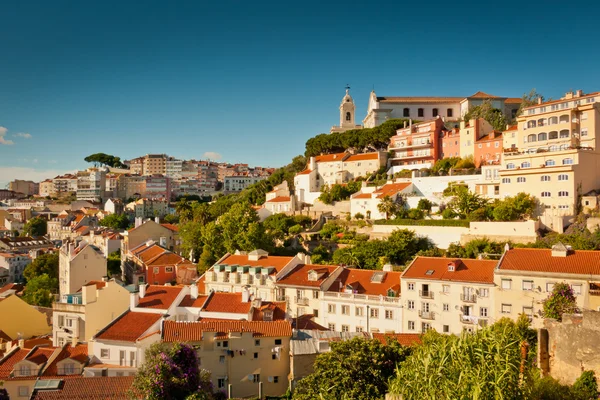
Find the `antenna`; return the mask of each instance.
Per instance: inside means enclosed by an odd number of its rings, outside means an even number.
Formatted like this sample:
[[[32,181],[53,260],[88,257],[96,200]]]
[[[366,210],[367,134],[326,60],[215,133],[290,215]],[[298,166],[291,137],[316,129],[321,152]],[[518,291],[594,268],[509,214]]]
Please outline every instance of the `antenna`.
[[[349,88],[351,88],[349,84],[346,84],[345,88],[347,91],[351,89]]]

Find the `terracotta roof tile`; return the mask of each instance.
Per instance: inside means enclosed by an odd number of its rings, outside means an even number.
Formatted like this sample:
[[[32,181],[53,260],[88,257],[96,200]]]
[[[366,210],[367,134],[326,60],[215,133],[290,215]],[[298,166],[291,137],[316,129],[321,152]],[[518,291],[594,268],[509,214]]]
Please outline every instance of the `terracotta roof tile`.
[[[119,341],[134,342],[148,330],[154,324],[161,319],[162,315],[155,313],[135,312],[127,311],[114,321],[107,327],[94,337],[98,340],[112,340]]]
[[[253,312],[252,321],[265,321],[265,311],[270,311],[272,315],[271,316],[271,321],[285,320],[286,316],[287,302],[262,302],[261,306],[254,308]]]
[[[283,202],[288,202],[290,201],[290,197],[288,196],[279,196],[267,201],[268,203]]]
[[[371,199],[373,196],[373,192],[369,193],[358,193],[352,196],[352,199]]]
[[[38,365],[40,365],[48,361],[49,358],[51,357],[55,350],[54,348],[40,347],[36,347],[33,352],[26,357],[26,360],[30,361]]]
[[[140,299],[138,307],[143,308],[162,309],[166,310],[173,304],[183,287],[150,285],[146,289],[145,297]]]
[[[334,153],[332,154],[327,154],[323,155],[315,156],[315,161],[318,162],[325,162],[342,161],[343,159],[347,154],[348,153]]]
[[[384,97],[377,97],[377,101],[385,103],[387,102],[394,103],[457,103],[463,100],[465,97],[391,97],[388,96]]]
[[[87,344],[79,344],[74,347],[70,345],[68,345],[64,348],[60,350],[60,352],[56,358],[52,362],[43,372],[42,376],[46,377],[53,376],[58,376],[58,368],[57,363],[68,358],[79,362],[85,364],[88,360],[88,348]]]
[[[382,344],[387,344],[390,339],[396,339],[400,345],[410,347],[408,346],[418,345],[422,343],[420,334],[414,334],[404,333],[396,334],[376,333],[372,333],[374,339],[379,340]]]
[[[378,189],[375,193],[377,194],[377,198],[382,198],[386,196],[391,196],[404,190],[412,184],[411,182],[403,182],[401,183],[397,183],[387,184]]]
[[[257,267],[274,267],[277,272],[290,263],[293,259],[293,257],[281,256],[264,256],[257,260],[249,260],[247,255],[230,255],[224,260],[219,263],[221,265],[235,265]]]
[[[312,330],[329,331],[330,329],[321,325],[317,323],[313,319],[314,315],[310,314],[304,314],[299,317],[292,319],[292,322],[294,329]]]
[[[128,376],[118,377],[115,376],[111,377],[81,377],[65,380],[60,389],[61,390],[36,390],[31,398],[34,400],[116,400],[125,400],[130,399],[128,392],[131,388],[134,377]]]
[[[14,290],[15,292],[19,292],[23,290],[24,288],[25,287],[21,284],[11,283],[0,288],[0,294],[1,294],[10,290]]]
[[[13,369],[15,364],[23,360],[32,349],[21,349],[19,348],[11,353],[10,355],[6,355],[4,360],[0,364],[0,380],[5,379],[9,377]]]
[[[502,98],[497,96],[485,93],[486,92],[479,91],[474,94],[468,97],[471,98],[480,98],[487,99],[498,98]]]
[[[416,279],[437,280],[463,282],[493,283],[494,270],[498,262],[493,260],[458,259],[441,257],[417,257],[402,274],[402,279]],[[448,267],[449,263],[455,263],[455,271],[448,271]]]
[[[297,175],[306,175],[311,173],[312,171],[312,170],[308,168],[298,173]]]
[[[600,251],[586,251],[582,250],[572,251],[565,257],[560,257],[552,256],[552,250],[548,249],[532,249],[520,248],[518,249],[510,249],[503,257],[498,267],[499,270],[506,270],[536,272],[590,275],[600,275]]]
[[[312,287],[319,287],[323,282],[326,279],[338,268],[338,266],[326,265],[300,264],[293,269],[292,271],[282,278],[277,281],[277,285],[303,286]],[[309,271],[317,271],[317,280],[313,281],[309,280]]]
[[[178,306],[181,307],[188,307],[201,308],[204,304],[208,298],[208,295],[198,295],[197,299],[192,299],[190,295],[186,295],[182,300]]]
[[[179,227],[175,225],[168,223],[161,223],[161,227],[162,226],[174,232],[178,232],[179,231]]]
[[[344,162],[353,162],[369,160],[378,160],[379,158],[379,154],[375,152],[371,152],[373,153],[368,153],[354,154],[348,157]]]
[[[358,294],[388,296],[388,291],[392,290],[396,296],[399,296],[400,290],[400,280],[401,272],[393,271],[388,272],[345,268],[337,279],[333,283],[328,291],[339,292],[344,292],[346,288],[351,286],[353,291]],[[372,280],[373,276],[383,275],[383,279],[379,283]]]
[[[215,292],[205,304],[201,311],[212,312],[227,313],[248,314],[252,305],[252,301],[242,302],[242,293],[231,293]]]
[[[202,320],[194,322],[187,322],[165,321],[163,329],[163,341],[168,342],[186,341],[197,342],[202,341],[202,332],[216,332],[218,337],[226,337],[229,332],[253,332],[253,337],[291,337],[292,333],[291,324],[286,321],[276,321],[272,322],[256,321],[213,320]]]
[[[97,289],[100,289],[105,287],[107,283],[103,281],[99,281],[93,280],[83,285],[83,287],[85,287],[95,285]],[[81,288],[76,292],[81,292],[82,290],[82,288]]]
[[[508,98],[505,100],[505,104],[518,104],[522,103],[522,98]]]

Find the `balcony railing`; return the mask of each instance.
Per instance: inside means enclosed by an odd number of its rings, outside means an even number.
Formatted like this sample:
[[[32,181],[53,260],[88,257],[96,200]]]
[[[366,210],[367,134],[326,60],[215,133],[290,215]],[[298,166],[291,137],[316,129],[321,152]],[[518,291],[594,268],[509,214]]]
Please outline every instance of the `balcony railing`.
[[[461,314],[460,316],[459,314],[460,322],[466,325],[478,325],[482,327],[484,327],[488,325],[488,317],[480,317],[469,315],[465,315]]]
[[[434,298],[434,292],[429,290],[420,290],[419,293],[419,295],[421,298],[432,299]]]
[[[324,297],[330,298],[334,298],[349,299],[368,302],[379,303],[377,304],[386,303],[400,303],[400,297],[393,297],[379,296],[358,294],[339,292],[325,292]]]
[[[412,142],[407,144],[403,146],[398,144],[390,146],[389,150],[399,150],[415,148],[426,147],[431,147],[432,143],[428,141],[429,142],[421,143],[414,143]]]
[[[477,300],[477,295],[473,294],[462,294],[461,293],[460,298],[462,302],[475,303]]]
[[[297,305],[306,306],[310,305],[309,304],[309,299],[305,297],[295,297],[295,301]]]
[[[289,297],[284,295],[277,295],[276,297],[276,301],[281,302],[285,302],[289,301]]]
[[[600,289],[593,289],[589,290],[590,297],[591,296],[600,296]]]
[[[429,320],[433,320],[435,319],[435,315],[434,312],[430,311],[424,311],[420,310],[419,313],[419,317],[423,319]]]

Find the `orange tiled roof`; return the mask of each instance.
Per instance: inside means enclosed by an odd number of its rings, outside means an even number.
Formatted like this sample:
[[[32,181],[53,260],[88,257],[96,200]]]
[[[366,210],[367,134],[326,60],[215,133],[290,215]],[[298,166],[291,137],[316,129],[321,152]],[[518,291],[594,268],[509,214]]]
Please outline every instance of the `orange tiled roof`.
[[[274,267],[276,271],[280,270],[292,261],[293,257],[281,256],[268,256],[262,257],[257,260],[249,260],[247,255],[230,255],[224,260],[219,263],[221,265],[247,265],[253,267]]]
[[[99,340],[110,340],[130,342],[134,342],[139,338],[154,324],[161,319],[162,315],[163,314],[139,312],[135,312],[127,311],[115,320],[94,337]]]
[[[586,98],[590,96],[595,96],[600,95],[600,92],[595,92],[591,93],[583,94],[579,97],[574,97],[570,99],[565,99],[563,98],[556,100],[547,101],[540,104],[535,104],[524,108],[524,109],[528,109],[550,104],[579,100],[583,98]]]
[[[279,196],[272,199],[267,201],[267,202],[271,203],[280,202],[288,202],[290,201],[290,197],[288,196]]]
[[[100,289],[105,287],[107,283],[103,281],[99,281],[93,280],[83,285],[83,287],[95,285],[97,289]],[[81,292],[82,290],[82,288],[81,288],[76,292]]]
[[[15,290],[15,292],[19,292],[23,290],[24,288],[23,284],[11,283],[0,288],[0,294],[1,294],[10,290]]]
[[[330,265],[300,264],[284,277],[277,281],[277,284],[295,286],[319,287],[323,282],[326,279],[339,267]],[[310,281],[308,278],[309,272],[313,270],[318,272],[318,276],[316,281]]]
[[[384,97],[377,97],[377,101],[385,103],[387,102],[396,103],[434,103],[438,102],[443,103],[450,103],[459,102],[465,98],[463,97],[393,97],[388,96]]]
[[[378,194],[377,198],[382,198],[386,196],[391,196],[405,189],[411,185],[411,182],[404,182],[402,183],[397,183],[387,184],[378,189],[376,192]]]
[[[357,294],[376,295],[388,296],[388,290],[392,290],[397,296],[400,292],[400,282],[401,272],[392,271],[386,272],[382,282],[371,282],[374,273],[381,273],[384,271],[363,270],[359,269],[345,268],[340,275],[331,286],[329,291],[342,292],[350,285]]]
[[[162,226],[174,232],[178,232],[179,231],[179,227],[175,225],[168,223],[161,223],[161,227]]]
[[[252,321],[264,321],[264,317],[265,311],[270,310],[272,313],[272,321],[285,320],[286,316],[287,302],[262,302],[261,306],[254,308],[253,312]]]
[[[48,359],[53,355],[55,348],[40,347],[36,347],[33,352],[26,357],[26,361],[27,360],[36,364],[40,365],[48,361]]]
[[[297,175],[304,175],[309,174],[313,171],[312,170],[308,168],[298,173]]]
[[[490,260],[459,259],[440,257],[424,257],[418,256],[403,273],[402,279],[416,279],[437,280],[463,282],[493,283],[494,271],[498,261]],[[448,271],[448,267],[449,263],[455,263],[455,271]]]
[[[505,100],[505,104],[518,104],[522,103],[522,98],[508,98]]]
[[[487,99],[496,98],[500,98],[500,97],[493,95],[491,95],[481,91],[479,91],[474,94],[468,97],[471,98],[482,98]]]
[[[168,342],[188,341],[193,342],[197,342],[202,341],[202,332],[216,332],[218,338],[226,338],[229,332],[253,332],[253,337],[291,337],[292,333],[291,324],[286,321],[275,321],[271,322],[257,321],[214,320],[202,320],[194,322],[187,322],[165,321],[163,329],[163,341]]]
[[[379,340],[382,344],[387,344],[390,339],[395,339],[403,346],[410,346],[417,345],[422,343],[420,334],[414,334],[404,333],[396,334],[376,333],[372,333],[374,339]]]
[[[88,361],[88,344],[79,344],[74,347],[69,344],[65,348],[61,349],[59,354],[45,370],[42,375],[46,377],[54,376],[58,376],[58,368],[57,363],[65,359],[69,358],[84,364]]]
[[[373,153],[366,153],[356,154],[352,155],[345,160],[344,162],[352,162],[368,160],[378,160],[379,156],[379,154],[375,152],[371,152]]]
[[[503,139],[502,132],[497,131],[493,131],[489,133],[489,134],[482,137],[475,142],[480,143],[489,141],[500,140],[502,140]]]
[[[208,298],[208,295],[198,295],[197,299],[192,299],[190,295],[186,295],[182,300],[178,306],[181,307],[186,307],[201,308],[204,304]]]
[[[128,392],[131,388],[134,378],[133,376],[111,376],[109,377],[79,377],[65,380],[63,386],[58,390],[37,390],[31,399],[36,400],[76,400],[80,399],[97,400],[124,400],[131,399]],[[142,396],[134,398],[142,398]]]
[[[331,154],[327,154],[323,155],[315,156],[315,161],[318,162],[323,162],[342,161],[343,159],[347,153],[335,153]]]
[[[247,314],[250,310],[252,305],[251,301],[246,302],[242,302],[242,293],[232,293],[214,292],[201,311],[212,312],[232,313],[243,314]]]
[[[359,193],[353,196],[352,195],[352,199],[371,199],[372,197],[373,192],[369,193]]]
[[[32,349],[21,349],[19,348],[11,353],[11,355],[9,356],[0,363],[0,380],[7,379],[10,375],[13,369],[15,364],[23,360]]]
[[[518,130],[518,125],[513,125],[509,127],[505,132],[510,131],[514,131]]]
[[[313,320],[314,315],[310,314],[305,314],[293,319],[292,323],[295,329],[314,330],[329,331],[330,329],[321,325],[317,323]]]
[[[590,275],[600,275],[600,251],[584,250],[570,251],[566,257],[553,257],[551,249],[532,249],[521,248],[517,249],[511,249],[505,253],[498,267],[499,270],[506,270],[536,272]]]
[[[171,286],[167,286],[151,285],[146,287],[146,292],[144,298],[140,298],[138,307],[143,308],[162,309],[166,310],[172,305],[181,291],[183,287]]]

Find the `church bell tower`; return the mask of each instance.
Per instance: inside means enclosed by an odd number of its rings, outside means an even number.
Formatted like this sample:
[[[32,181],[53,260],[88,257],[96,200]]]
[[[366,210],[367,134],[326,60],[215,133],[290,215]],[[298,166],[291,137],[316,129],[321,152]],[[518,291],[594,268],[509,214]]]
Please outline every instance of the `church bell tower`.
[[[346,93],[341,102],[340,107],[340,127],[344,129],[353,129],[356,127],[355,122],[355,105],[352,98],[349,93],[350,88],[347,84],[346,89]]]

